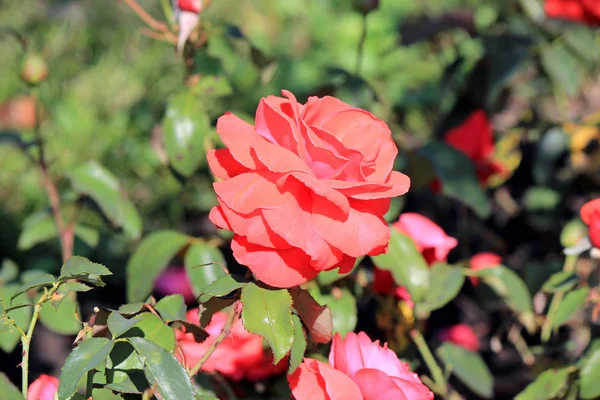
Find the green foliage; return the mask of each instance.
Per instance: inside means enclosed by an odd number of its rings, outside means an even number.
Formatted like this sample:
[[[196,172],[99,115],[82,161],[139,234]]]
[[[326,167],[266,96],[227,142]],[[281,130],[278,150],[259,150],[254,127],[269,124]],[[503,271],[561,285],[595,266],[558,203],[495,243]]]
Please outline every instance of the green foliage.
[[[430,270],[430,287],[422,303],[417,304],[417,314],[422,313],[428,313],[442,307],[455,298],[459,292],[464,282],[464,276],[459,268],[440,263],[436,263]]]
[[[227,265],[219,249],[207,243],[201,242],[192,244],[188,249],[185,256],[185,267],[194,293],[197,297],[202,293],[205,287],[226,275],[222,267]]]
[[[127,297],[128,301],[140,301],[144,299],[150,294],[154,281],[166,268],[170,260],[188,243],[189,239],[186,235],[173,231],[159,231],[151,234],[144,238],[131,257],[126,267],[128,288],[127,286]]]
[[[564,393],[568,383],[569,375],[574,371],[568,367],[555,370],[554,368],[543,372],[522,392],[514,400],[542,400],[558,398],[563,393]]]
[[[589,293],[589,288],[580,288],[568,293],[560,304],[553,316],[553,328],[557,328],[569,321],[573,316],[585,306],[586,299]]]
[[[243,305],[242,318],[245,329],[252,333],[257,334],[265,338],[273,352],[275,365],[292,349],[296,335],[291,312],[292,304],[292,298],[287,290],[282,289],[278,290],[268,289],[252,283],[248,283],[242,288],[241,301]]]
[[[22,400],[22,395],[20,390],[12,384],[8,378],[5,373],[0,373],[0,389],[2,392],[4,399],[9,400]]]
[[[460,346],[449,343],[445,343],[438,349],[437,353],[444,363],[445,367],[450,371],[476,394],[484,398],[492,398],[494,381],[493,377],[485,363],[479,354],[471,352]]]
[[[387,253],[372,258],[373,262],[379,268],[385,270],[389,270],[392,274],[397,285],[406,287],[414,301],[419,302],[426,296],[429,285],[429,273],[427,265],[423,257],[416,248],[414,242],[407,236],[398,232],[392,228],[390,242]]]

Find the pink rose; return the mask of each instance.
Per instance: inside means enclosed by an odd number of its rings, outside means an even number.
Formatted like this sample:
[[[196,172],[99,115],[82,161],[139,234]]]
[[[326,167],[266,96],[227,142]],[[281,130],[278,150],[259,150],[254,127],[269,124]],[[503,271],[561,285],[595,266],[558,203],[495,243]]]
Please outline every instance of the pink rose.
[[[305,359],[295,372],[287,377],[295,400],[409,400],[430,400],[434,398],[433,394],[420,380],[417,374],[410,372],[408,364],[400,361],[395,353],[385,346],[381,347],[378,341],[372,342],[363,331],[358,334],[349,333],[344,341],[337,333],[334,339],[329,357],[330,365],[316,360]]]
[[[32,382],[28,389],[27,400],[54,400],[54,396],[58,391],[59,379],[55,377],[44,374],[42,374],[33,382]]]
[[[444,342],[450,342],[465,348],[466,349],[473,352],[477,352],[480,347],[480,342],[478,337],[474,331],[472,327],[466,324],[457,324],[443,330],[442,331],[439,336],[440,340]]]
[[[202,367],[202,371],[209,372],[217,371],[234,380],[248,379],[253,381],[262,380],[269,376],[279,374],[286,370],[289,361],[285,358],[276,365],[272,364],[273,359],[272,354],[263,348],[263,340],[260,336],[247,332],[244,328],[241,320],[234,325],[229,334],[218,347]],[[195,342],[192,334],[181,331],[176,332],[177,343],[184,356],[184,361],[179,351],[176,356],[190,368],[196,364],[221,332],[227,320],[227,313],[219,312],[214,314],[206,330],[210,336],[202,343]],[[198,323],[198,308],[187,312],[188,321]]]

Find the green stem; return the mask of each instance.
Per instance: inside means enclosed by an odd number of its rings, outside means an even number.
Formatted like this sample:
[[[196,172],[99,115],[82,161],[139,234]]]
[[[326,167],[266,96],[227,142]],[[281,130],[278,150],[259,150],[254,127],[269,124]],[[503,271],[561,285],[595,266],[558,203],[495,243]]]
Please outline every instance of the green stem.
[[[22,354],[22,361],[21,365],[22,369],[22,393],[24,398],[27,398],[28,392],[28,384],[29,360],[30,346],[33,333],[38,319],[42,304],[44,304],[40,301],[46,297],[42,295],[42,299],[35,305],[33,313],[26,336],[22,338],[23,353]]]
[[[161,6],[166,19],[170,27],[173,27],[174,23],[173,15],[173,11],[170,3],[169,0],[161,0]]]
[[[202,357],[190,371],[188,375],[192,377],[196,375],[202,367],[203,365],[210,357],[214,352],[220,343],[226,338],[234,324],[239,317],[241,311],[241,307],[239,307],[239,301],[236,301],[231,307],[230,312],[229,310],[228,318],[222,330],[213,343],[209,347]]]
[[[553,297],[548,310],[547,316],[543,324],[542,329],[541,338],[544,343],[548,341],[552,334],[553,323],[555,315],[559,307],[563,300],[565,295],[565,291],[558,291]],[[575,267],[577,259],[577,255],[568,255],[565,260],[563,268],[563,271],[568,272],[572,272]]]
[[[357,77],[360,76],[361,69],[364,50],[364,45],[366,40],[367,32],[367,14],[364,14],[362,20],[362,28],[361,35],[359,39],[357,57],[355,69],[355,74]]]
[[[434,383],[435,381],[436,390],[440,395],[444,396],[447,392],[447,385],[442,370],[437,363],[422,334],[417,330],[412,330],[410,334],[433,377]]]

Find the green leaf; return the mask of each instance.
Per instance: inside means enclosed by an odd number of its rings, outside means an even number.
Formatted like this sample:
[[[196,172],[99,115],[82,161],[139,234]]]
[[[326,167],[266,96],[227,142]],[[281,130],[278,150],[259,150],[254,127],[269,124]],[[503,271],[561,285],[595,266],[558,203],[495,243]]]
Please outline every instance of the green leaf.
[[[19,331],[12,326],[3,321],[3,318],[0,314],[0,349],[5,352],[9,353],[13,351],[20,341],[21,337]],[[0,285],[0,312],[11,306],[11,298],[13,298],[12,303],[13,307],[20,305],[27,304],[31,302],[27,295],[23,294],[13,297],[14,293],[18,291],[20,285],[14,284],[3,286]],[[32,314],[32,307],[17,308],[7,313],[10,318],[14,320],[18,327],[24,331],[27,330]]]
[[[59,281],[64,281],[72,279],[81,280],[101,287],[105,285],[101,277],[104,276],[112,275],[109,269],[100,264],[92,262],[86,258],[78,256],[75,256],[68,259],[62,267],[60,276],[59,277]]]
[[[144,304],[144,302],[138,302],[134,303],[124,304],[118,308],[118,312],[122,314],[124,314],[131,315],[136,314],[142,311],[146,308]]]
[[[62,369],[58,391],[58,395],[59,399],[67,399],[76,392],[78,383],[84,375],[106,359],[113,348],[114,342],[104,338],[89,338],[84,341],[70,353],[66,360]]]
[[[354,331],[357,323],[357,309],[356,300],[350,291],[344,288],[341,292],[339,297],[335,296],[331,296],[331,298],[326,305],[331,309],[333,324],[333,334],[338,333],[343,337],[345,337],[347,333]]]
[[[294,331],[293,344],[290,351],[288,374],[292,374],[301,363],[303,359],[307,346],[307,342],[306,339],[300,318],[296,315],[292,315],[292,318],[294,326]]]
[[[406,235],[402,234],[392,228],[390,229],[391,235],[387,253],[375,257],[371,257],[375,265],[380,269],[390,271],[397,285],[406,287],[415,303],[422,301],[427,294],[429,283],[429,272],[427,264],[410,237]]]
[[[464,282],[464,276],[460,268],[441,263],[437,263],[430,269],[430,286],[426,296],[422,303],[417,303],[417,313],[423,312],[428,313],[443,307],[457,296]]]
[[[32,289],[35,289],[41,287],[52,286],[55,282],[55,277],[47,273],[43,273],[35,276],[20,287],[20,289],[14,294],[10,300],[12,303],[12,298],[16,297]]]
[[[36,245],[58,237],[58,235],[54,221],[51,215],[45,212],[40,212],[32,215],[25,219],[23,223],[23,229],[20,234],[17,246],[19,250],[26,250],[30,249]]]
[[[139,317],[128,319],[124,318],[120,313],[112,311],[107,320],[107,324],[110,331],[113,337],[116,338],[126,332],[139,322],[143,317]]]
[[[82,328],[78,311],[78,306],[74,297],[66,296],[57,308],[54,308],[50,302],[45,303],[42,307],[40,313],[40,320],[44,326],[53,331],[61,334],[68,335],[77,334]]]
[[[595,33],[590,27],[580,24],[575,24],[569,27],[569,29],[564,32],[563,37],[567,45],[581,58],[590,62],[597,62],[600,58],[600,47],[597,42]]]
[[[163,121],[164,139],[165,148],[171,164],[176,171],[187,177],[191,176],[206,160],[205,139],[210,129],[210,120],[204,109],[203,105],[199,98],[187,92],[183,92],[174,96],[169,100],[167,110]]]
[[[13,280],[17,278],[19,270],[17,264],[13,261],[9,259],[2,260],[2,263],[0,269],[0,286]]]
[[[167,325],[157,316],[149,312],[138,315],[140,320],[129,330],[122,335],[124,337],[141,337],[153,342],[170,352],[175,349],[175,331]]]
[[[520,393],[515,398],[515,400],[547,400],[557,398],[560,394],[564,392],[567,387],[569,375],[574,369],[570,367],[559,369],[551,369],[547,370],[542,373]]]
[[[228,274],[218,279],[204,288],[200,297],[199,300],[200,303],[204,303],[214,297],[222,297],[227,295],[236,290],[243,288],[247,283],[243,278],[235,275]]]
[[[142,338],[130,338],[129,340],[144,363],[144,370],[147,378],[151,385],[155,384],[163,400],[194,400],[194,391],[190,381],[184,368],[170,352],[152,342]]]
[[[543,47],[541,51],[541,62],[543,67],[555,85],[563,90],[566,95],[574,95],[578,93],[581,86],[583,75],[583,70],[578,60],[567,50],[565,45],[561,42],[554,42],[553,44]]]
[[[111,352],[107,360],[105,372],[106,380],[106,388],[123,393],[133,393],[140,394],[150,386],[147,381],[143,370],[144,366],[131,344],[127,342],[117,342]]]
[[[504,266],[500,265],[493,268],[489,268],[478,271],[479,275],[483,280],[487,284],[501,297],[511,309],[519,315],[520,320],[531,333],[535,328],[532,300],[529,290],[524,282],[516,272]]]
[[[52,297],[51,302],[52,305],[56,310],[62,302],[67,296],[69,292],[87,292],[93,288],[89,286],[80,282],[74,281],[68,282],[62,283],[56,292],[55,296]]]
[[[101,389],[94,389],[92,392],[92,399],[95,400],[123,400],[123,397],[118,394],[113,393],[111,390],[103,388],[99,388]]]
[[[241,299],[243,306],[242,317],[245,329],[249,332],[259,335],[266,339],[273,352],[275,365],[291,350],[294,339],[294,329],[291,311],[292,303],[292,299],[288,291],[284,289],[274,290],[261,287],[253,283],[247,283],[242,290]]]
[[[95,248],[98,244],[100,235],[98,231],[92,227],[80,224],[76,224],[74,228],[74,232],[75,236],[79,238],[83,242],[90,247]]]
[[[450,369],[454,375],[475,393],[484,398],[492,398],[493,390],[493,377],[484,361],[478,353],[471,352],[457,345],[447,342],[438,347],[437,353],[444,363],[447,369]]]
[[[294,309],[307,327],[313,342],[318,343],[326,343],[330,342],[333,336],[333,325],[332,312],[328,307],[320,305],[307,291],[299,288],[293,288],[289,290],[292,296]]]
[[[143,239],[130,259],[126,267],[127,284],[127,298],[129,302],[142,301],[151,293],[154,281],[166,268],[170,260],[187,244],[189,240],[188,236],[174,231],[166,230],[152,233]]]
[[[195,342],[200,343],[207,339],[209,336],[208,332],[197,324],[192,323],[184,320],[175,321],[175,323],[170,325],[176,325],[178,324],[185,327],[186,332],[192,334]]]
[[[431,161],[442,184],[442,190],[444,194],[461,202],[472,208],[477,215],[482,218],[487,218],[490,214],[490,203],[476,176],[474,167],[470,159],[463,153],[442,142],[436,141],[428,144],[420,149],[419,153],[426,157]]]
[[[224,257],[218,248],[207,243],[202,242],[192,244],[187,251],[185,257],[185,268],[191,284],[194,295],[197,297],[201,294],[204,288],[227,274],[223,269],[221,265],[226,265]]]
[[[562,301],[557,309],[553,319],[552,327],[557,328],[569,321],[576,313],[583,309],[586,303],[586,300],[589,294],[590,288],[581,288],[576,290],[569,292]]]
[[[162,319],[168,322],[181,320],[182,321],[186,319],[186,306],[182,295],[178,294],[174,294],[163,298],[154,306],[155,310],[159,313]]]
[[[600,397],[600,348],[597,348],[595,351],[588,355],[586,355],[586,359],[580,371],[580,395],[582,399],[595,399]]]
[[[564,271],[559,271],[551,276],[542,286],[541,290],[547,293],[555,293],[561,291],[567,291],[573,288],[579,281],[578,275],[572,272]]]
[[[93,160],[77,168],[69,174],[74,189],[77,193],[88,196],[96,202],[102,211],[115,226],[123,228],[124,232],[131,238],[136,239],[140,237],[141,233],[141,219],[134,206],[121,189],[118,179],[109,171]]]
[[[0,391],[2,394],[2,399],[7,400],[23,400],[23,397],[21,393],[21,390],[16,387],[8,378],[5,373],[0,373]]]

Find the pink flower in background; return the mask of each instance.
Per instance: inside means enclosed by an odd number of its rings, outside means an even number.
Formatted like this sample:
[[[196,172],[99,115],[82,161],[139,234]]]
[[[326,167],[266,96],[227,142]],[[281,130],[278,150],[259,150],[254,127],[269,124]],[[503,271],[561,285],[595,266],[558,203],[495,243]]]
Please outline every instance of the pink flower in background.
[[[478,253],[472,256],[469,263],[469,267],[475,271],[483,269],[496,267],[502,263],[502,258],[498,255],[494,253],[490,252],[481,252],[483,253]],[[479,283],[479,278],[475,277],[469,277],[471,283],[476,287]]]
[[[357,333],[349,333],[344,342],[338,334],[335,335],[329,357],[330,365],[319,361],[307,358],[288,379],[294,398],[298,400],[380,400],[388,399],[403,400],[430,400],[434,398],[433,394],[420,380],[417,374],[410,372],[408,364],[400,361],[395,353],[386,346],[380,346],[378,341],[372,342],[364,332]]]
[[[202,10],[203,6],[203,0],[178,0],[178,5],[179,9],[183,11],[187,11],[195,13],[199,13]]]
[[[470,351],[475,352],[479,351],[480,345],[479,339],[472,327],[467,324],[456,324],[441,331],[439,337],[442,342],[450,342],[462,347]]]
[[[32,382],[28,389],[27,400],[54,400],[54,396],[58,391],[59,379],[55,377],[44,374],[42,374],[33,382]]]
[[[216,349],[209,359],[203,364],[202,371],[207,372],[217,371],[234,380],[247,379],[253,381],[262,380],[272,375],[280,374],[286,370],[288,365],[287,357],[283,359],[276,365],[272,364],[273,359],[272,354],[263,348],[263,340],[260,336],[247,332],[244,328],[240,319],[233,327],[230,333]],[[209,337],[202,343],[195,342],[192,334],[181,331],[176,332],[177,342],[185,357],[185,362],[188,368],[192,368],[200,359],[222,331],[228,316],[224,311],[213,314],[210,324],[206,327]],[[187,312],[187,321],[198,323],[198,308]],[[177,351],[177,356],[182,363],[182,356]]]
[[[436,262],[445,262],[450,251],[457,246],[458,242],[456,239],[447,235],[440,226],[425,216],[415,213],[404,213],[400,215],[399,219],[393,226],[396,230],[411,237],[416,247],[422,254],[429,266]]]
[[[169,267],[155,281],[154,286],[157,293],[163,296],[175,294],[181,294],[187,303],[193,302],[195,298],[186,272],[183,267]]]
[[[441,227],[425,216],[415,213],[404,213],[400,215],[399,220],[392,225],[397,231],[411,237],[416,247],[421,253],[429,265],[439,262],[445,262],[450,251],[457,246],[458,242],[455,238],[448,236]],[[392,294],[411,303],[410,296],[405,288],[398,288],[395,284],[391,272],[381,270],[374,268],[374,276],[373,289],[376,293],[385,294]]]

